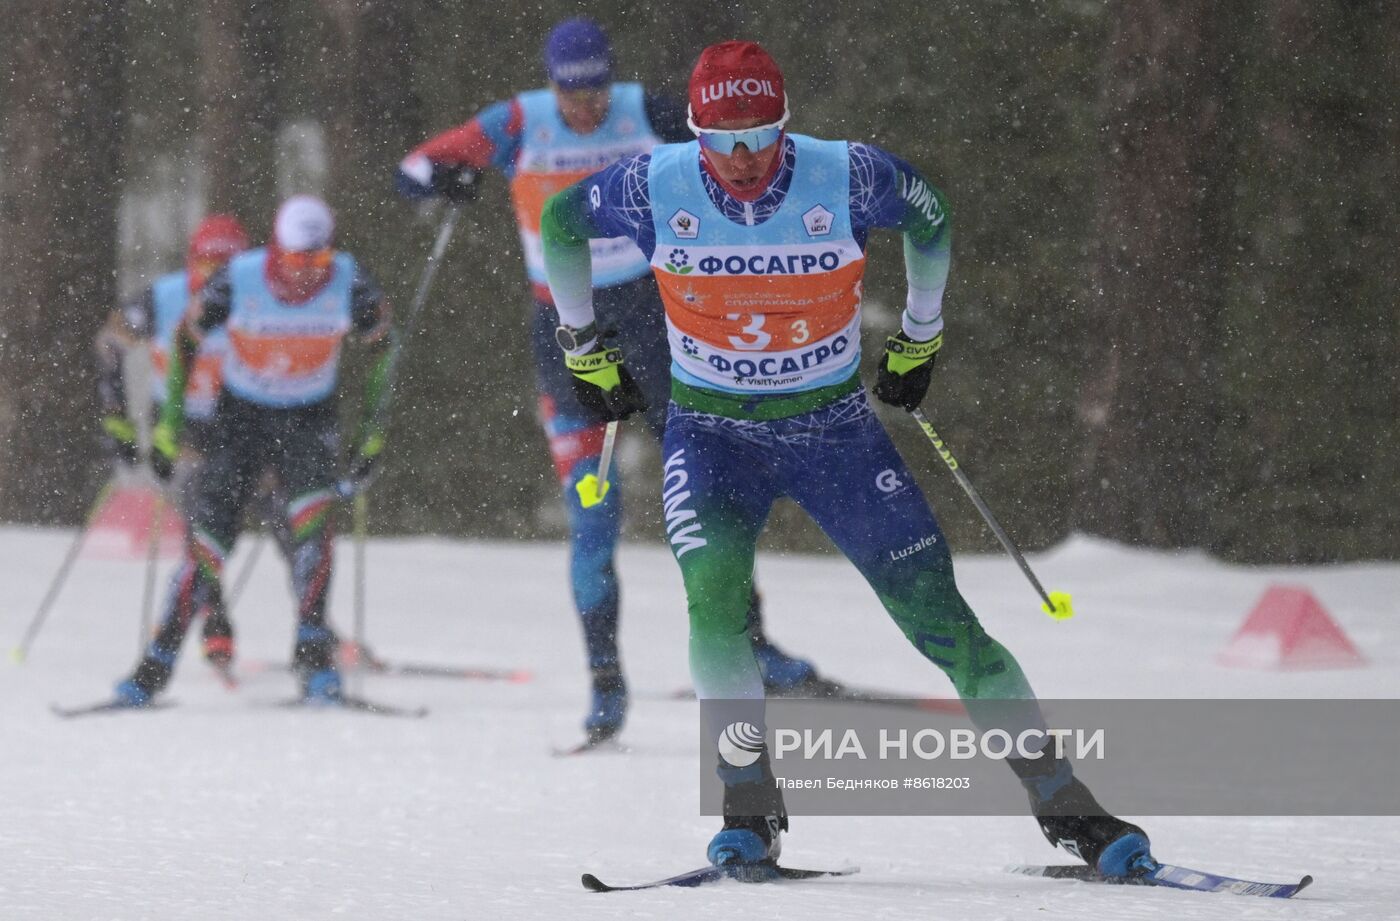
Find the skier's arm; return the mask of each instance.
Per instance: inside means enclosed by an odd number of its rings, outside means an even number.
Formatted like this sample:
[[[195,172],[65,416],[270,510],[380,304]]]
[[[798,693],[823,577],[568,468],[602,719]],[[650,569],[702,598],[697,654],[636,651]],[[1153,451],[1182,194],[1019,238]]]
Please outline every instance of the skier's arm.
[[[624,237],[631,239],[649,260],[655,248],[655,238],[648,187],[649,154],[624,159],[561,191],[547,201],[541,217],[541,229],[546,275],[562,325],[583,330],[594,322],[590,239]],[[580,342],[577,351],[583,351],[586,343]]]
[[[457,201],[473,197],[479,174],[490,168],[507,173],[511,171],[520,148],[523,129],[523,113],[517,100],[490,105],[465,124],[437,135],[412,150],[399,164],[396,175],[396,187],[400,194],[412,198],[425,198],[441,195]]]
[[[867,226],[892,228],[903,232],[907,288],[906,308],[902,317],[903,332],[913,341],[933,340],[942,330],[942,300],[949,273],[951,242],[951,220],[947,202],[942,192],[905,161],[871,145],[851,144],[851,193],[853,222]]]
[[[119,312],[113,312],[100,330],[93,344],[97,375],[99,404],[104,415],[124,415],[126,411],[126,401],[122,368],[122,359],[127,350],[133,343],[124,328]]]
[[[168,480],[173,473],[175,463],[180,451],[180,440],[185,420],[184,405],[189,372],[193,365],[198,347],[198,342],[187,321],[177,327],[173,338],[166,378],[166,397],[157,423],[153,426],[150,460],[154,471],[161,480]]]
[[[592,266],[589,240],[604,236],[591,219],[587,206],[586,181],[574,185],[552,196],[546,203],[541,215],[541,234],[546,274],[551,293],[562,325],[582,330],[592,325],[595,319],[592,297]],[[580,348],[592,343],[579,343]]]
[[[647,183],[648,155],[624,159],[562,191],[547,201],[542,214],[541,228],[546,274],[561,324],[574,330],[573,343],[565,348],[565,362],[573,376],[573,391],[580,403],[609,421],[618,421],[647,408],[647,400],[623,364],[622,352],[599,341],[592,299],[592,268],[589,240],[625,236],[635,241],[649,259],[655,245]]]
[[[384,450],[388,407],[391,399],[392,369],[399,353],[400,342],[393,324],[392,311],[383,290],[369,272],[357,264],[352,282],[351,297],[351,324],[354,341],[365,348],[368,364],[360,422],[356,431],[349,479],[363,487],[373,478],[378,460]]]
[[[166,381],[167,396],[159,419],[153,431],[153,460],[159,474],[163,463],[173,464],[179,450],[179,440],[185,421],[184,404],[189,375],[201,342],[206,333],[227,322],[231,306],[231,280],[226,266],[210,277],[192,303],[183,321],[177,326],[173,339]]]
[[[352,325],[357,341],[367,349],[368,370],[366,376],[362,415],[355,441],[357,475],[368,476],[371,467],[384,447],[384,433],[388,405],[391,398],[389,377],[401,344],[393,323],[392,309],[382,289],[370,273],[357,266],[352,288]]]
[[[131,348],[150,339],[154,322],[154,296],[151,287],[146,287],[142,294],[117,310],[112,311],[94,341],[94,351],[98,373],[99,402],[104,414],[124,415],[127,410],[122,364],[124,356]]]
[[[950,266],[951,224],[945,197],[909,164],[873,146],[852,143],[850,153],[851,212],[853,224],[862,235],[870,227],[888,227],[903,231],[907,293],[900,331],[887,339],[874,391],[879,400],[909,410],[917,409],[929,388],[936,355],[942,344],[942,300]]]
[[[366,379],[362,419],[356,438],[357,452],[363,456],[376,456],[383,447],[383,435],[389,397],[389,375],[392,364],[400,347],[400,339],[397,331],[390,330],[383,339],[371,345],[370,365]]]
[[[138,453],[136,428],[127,415],[128,409],[124,383],[123,359],[129,349],[150,338],[154,313],[154,298],[152,290],[148,286],[138,298],[110,314],[94,341],[99,401],[102,414],[102,439],[107,452],[119,463],[134,464]]]

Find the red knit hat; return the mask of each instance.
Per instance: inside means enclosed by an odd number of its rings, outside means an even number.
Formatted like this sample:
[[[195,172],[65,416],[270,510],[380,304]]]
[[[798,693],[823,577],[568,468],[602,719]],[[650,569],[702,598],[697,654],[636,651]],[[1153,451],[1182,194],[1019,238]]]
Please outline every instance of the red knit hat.
[[[217,259],[226,260],[249,247],[249,239],[242,225],[235,217],[225,214],[215,214],[207,217],[202,221],[190,239],[187,255],[187,261],[192,262],[198,259]]]
[[[186,272],[189,291],[194,294],[207,281],[209,274],[227,262],[235,255],[249,248],[250,240],[238,219],[228,214],[215,214],[207,217],[200,223],[189,241],[186,258]]]
[[[736,118],[762,118],[764,124],[780,121],[786,112],[786,99],[782,72],[767,51],[755,42],[729,41],[709,46],[703,50],[691,75],[689,86],[689,101],[692,119],[697,127],[708,128],[721,121]]]

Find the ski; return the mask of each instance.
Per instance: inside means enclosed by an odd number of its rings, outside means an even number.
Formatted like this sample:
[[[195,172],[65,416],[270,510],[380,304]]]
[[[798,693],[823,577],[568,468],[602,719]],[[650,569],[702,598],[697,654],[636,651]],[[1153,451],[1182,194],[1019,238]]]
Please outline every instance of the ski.
[[[498,681],[510,683],[523,683],[532,680],[532,673],[524,669],[506,669],[484,668],[423,663],[381,662],[376,665],[365,665],[366,671],[376,674],[410,677],[434,677],[469,680]]]
[[[1021,875],[1057,879],[1067,879],[1116,885],[1149,885],[1205,892],[1223,892],[1238,895],[1286,899],[1294,896],[1312,883],[1314,878],[1306,874],[1296,883],[1269,883],[1252,881],[1166,864],[1153,863],[1137,874],[1121,877],[1105,877],[1087,865],[1017,865],[1008,867],[1007,871]]]
[[[339,661],[343,670],[362,669],[371,673],[412,677],[440,677],[473,680],[488,680],[518,683],[530,680],[532,676],[529,670],[482,668],[425,663],[403,663],[382,659],[366,646],[349,641],[341,641],[339,651]]]
[[[859,872],[858,868],[852,867],[834,870],[816,870],[785,867],[766,861],[756,864],[717,866],[711,865],[652,882],[630,885],[611,885],[603,882],[591,873],[582,874],[581,880],[583,887],[593,892],[635,891],[663,887],[678,887],[691,888],[728,879],[751,883],[810,880],[815,878],[848,876]]]
[[[824,680],[814,685],[802,685],[790,689],[766,688],[769,699],[811,699],[885,706],[953,715],[965,714],[965,707],[957,698],[931,697],[910,697],[905,693],[854,687]],[[687,701],[697,699],[694,690],[688,687],[679,689],[665,696],[668,700]]]
[[[839,690],[831,695],[823,696],[818,695],[818,699],[826,699],[838,702],[847,702],[916,710],[951,715],[963,715],[967,712],[960,699],[929,696],[925,697],[911,697],[906,694],[884,691],[838,686]],[[781,697],[786,695],[775,695]]]
[[[363,660],[342,667],[344,672],[359,671],[375,675],[407,677],[425,677],[512,683],[523,683],[532,680],[533,674],[527,669],[459,666],[428,663],[402,663],[377,659]],[[293,666],[289,663],[277,663],[261,661],[250,661],[241,666],[246,673],[257,674],[272,672],[293,672]]]
[[[71,707],[66,707],[56,704],[51,704],[50,709],[58,717],[68,719],[87,716],[126,712],[139,712],[173,707],[175,703],[167,701],[156,701],[140,706],[132,706],[116,700],[109,700],[96,703]]]
[[[573,746],[553,748],[554,757],[570,757],[594,751],[611,751],[617,753],[625,753],[631,750],[618,742],[613,735],[601,738],[587,738]]]
[[[340,710],[383,716],[409,718],[415,719],[426,717],[430,711],[425,707],[403,707],[370,700],[350,695],[342,695],[337,701],[310,701],[304,698],[294,698],[286,700],[271,702],[269,706],[285,709]]]

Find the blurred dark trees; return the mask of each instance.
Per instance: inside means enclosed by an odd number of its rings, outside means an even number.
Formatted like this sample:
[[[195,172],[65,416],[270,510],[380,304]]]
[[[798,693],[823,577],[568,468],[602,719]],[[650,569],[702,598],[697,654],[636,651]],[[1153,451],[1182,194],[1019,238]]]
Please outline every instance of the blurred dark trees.
[[[199,111],[200,149],[205,181],[205,204],[208,212],[235,212],[251,201],[271,201],[276,194],[275,143],[279,117],[277,89],[285,4],[279,0],[204,0],[197,8],[197,78]]]
[[[1199,546],[1245,562],[1400,557],[1400,309],[1396,302],[1400,168],[1400,12],[1381,0],[1203,2],[864,3],[830,5],[637,4],[592,10],[613,32],[621,76],[678,94],[702,45],[737,35],[762,40],[785,67],[797,131],[875,141],[918,165],[950,195],[956,231],[946,345],[926,408],[1016,539],[1034,549],[1078,530],[1159,547]],[[148,193],[162,182],[161,158],[196,164],[199,183],[171,187],[184,208],[235,211],[261,236],[280,193],[319,191],[339,209],[341,242],[378,273],[397,305],[405,308],[439,219],[392,196],[391,169],[407,148],[542,80],[539,45],[551,23],[580,9],[554,0],[524,7],[435,0],[155,0],[142,6],[81,2],[72,16],[0,38],[9,61],[0,138],[0,432],[0,519],[72,520],[97,485],[86,338],[116,296],[118,194]],[[374,498],[378,529],[530,538],[560,534],[554,478],[536,422],[528,299],[503,181],[491,176],[458,230],[418,338],[409,345],[385,475]],[[976,516],[899,413],[885,415],[959,548],[993,547]],[[876,234],[867,284],[868,357],[894,322],[904,294],[897,239]],[[632,468],[631,533],[655,536],[655,458],[647,447]],[[810,549],[825,543],[791,508],[777,510],[772,545]],[[288,137],[323,151],[322,172],[292,163]]]
[[[124,98],[126,4],[113,0],[76,0],[58,14],[45,0],[13,0],[3,10],[10,25],[0,39],[7,65],[0,97],[0,319],[0,520],[72,521],[81,516],[94,493],[96,434],[90,353],[92,339],[116,297],[117,224],[127,107]]]
[[[1211,505],[1212,545],[1227,555],[1251,559],[1306,559],[1400,555],[1400,372],[1400,312],[1397,308],[1397,280],[1400,276],[1400,146],[1400,98],[1392,91],[1400,71],[1400,9],[1387,2],[1311,3],[1301,0],[1258,3],[1238,94],[1251,122],[1241,148],[1231,215],[1238,236],[1223,306],[1219,373],[1220,425],[1212,466],[1220,490]]]
[[[1210,540],[1208,521],[1199,511],[1211,488],[1210,450],[1216,433],[1212,360],[1222,296],[1228,217],[1222,192],[1232,174],[1233,130],[1230,107],[1238,32],[1219,3],[1197,0],[1178,4],[1114,4],[1108,11],[1107,53],[1102,71],[1103,125],[1092,275],[1096,289],[1085,309],[1097,334],[1085,339],[1085,383],[1078,402],[1083,456],[1076,489],[1075,523],[1086,530],[1121,540],[1160,546],[1194,546]]]

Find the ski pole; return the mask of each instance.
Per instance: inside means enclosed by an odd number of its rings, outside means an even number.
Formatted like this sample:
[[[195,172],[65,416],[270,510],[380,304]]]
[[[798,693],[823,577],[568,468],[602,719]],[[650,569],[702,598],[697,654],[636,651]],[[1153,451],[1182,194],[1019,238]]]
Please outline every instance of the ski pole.
[[[372,408],[372,420],[382,428],[392,403],[403,349],[416,328],[426,303],[435,276],[444,256],[461,212],[460,203],[450,203],[445,212],[432,248],[422,271],[404,323],[402,334],[391,342],[382,395],[378,405]],[[364,478],[346,477],[337,484],[336,491],[341,497],[353,499],[352,514],[353,520],[355,576],[353,596],[353,639],[358,656],[364,648],[367,615],[366,587],[367,583],[366,556],[368,504],[367,491],[373,479],[373,475]]]
[[[366,561],[366,547],[368,504],[367,492],[356,493],[353,502],[354,574],[353,591],[353,642],[358,656],[365,644],[366,622],[366,588],[367,584]]]
[[[243,593],[250,579],[265,545],[267,536],[264,531],[259,531],[247,558],[238,572],[225,599],[225,613],[231,615],[239,599]]]
[[[23,663],[33,642],[42,626],[86,540],[94,519],[115,487],[115,480],[109,479],[99,492],[78,532],[70,544],[64,557],[19,644],[11,650],[11,657],[16,664]]]
[[[143,650],[149,639],[152,626],[155,592],[156,572],[163,529],[165,506],[165,492],[163,488],[157,488],[149,524],[145,573],[141,603],[140,630],[138,651]]]
[[[396,344],[396,350],[388,374],[388,391],[392,392],[397,369],[398,355],[404,343],[415,329],[437,271],[453,233],[461,211],[461,206],[455,203],[448,206],[428,259],[421,274],[405,323],[403,340]]]
[[[967,476],[962,470],[952,453],[920,409],[913,409],[911,414],[951,472],[1008,554],[1013,558],[1043,602],[1042,610],[1053,619],[1064,620],[1074,616],[1070,594],[1063,592],[1046,592],[1023,556],[998,522]]]
[[[610,486],[608,477],[615,445],[619,423],[615,420],[607,423],[598,471],[596,475],[590,473],[581,478],[575,485],[582,507],[590,508],[602,503]]]
[[[422,271],[404,323],[402,334],[391,343],[382,396],[379,403],[372,411],[372,420],[379,423],[387,416],[393,397],[403,348],[417,326],[438,268],[443,258],[461,212],[461,204],[454,203],[449,205],[441,223],[433,246]],[[336,484],[336,492],[343,499],[353,498],[368,488],[373,476],[360,479],[352,477],[343,478]]]
[[[386,416],[394,394],[402,352],[417,326],[434,279],[453,233],[461,211],[461,205],[454,203],[449,205],[441,223],[433,246],[419,278],[416,290],[405,319],[402,334],[390,344],[391,351],[386,369],[383,396],[378,406],[374,408],[376,416]]]

